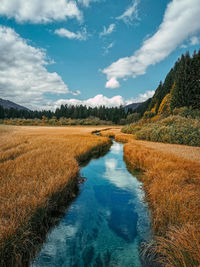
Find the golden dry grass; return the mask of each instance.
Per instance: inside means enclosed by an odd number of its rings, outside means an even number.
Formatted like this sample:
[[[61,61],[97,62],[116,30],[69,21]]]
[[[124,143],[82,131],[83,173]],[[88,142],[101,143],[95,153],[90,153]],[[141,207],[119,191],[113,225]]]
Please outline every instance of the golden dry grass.
[[[113,127],[110,131],[110,129],[108,130],[104,130],[100,131],[100,135],[103,136],[110,137],[114,137],[117,142],[126,143],[133,140],[134,138],[134,136],[129,134],[125,134],[121,133],[121,128],[114,128],[113,130]]]
[[[54,194],[63,190],[66,186],[77,174],[79,170],[79,166],[78,161],[82,161],[86,160],[94,154],[97,154],[109,147],[110,139],[95,136],[90,133],[99,127],[84,127],[55,128],[47,127],[24,127],[0,126],[0,184],[0,248],[2,248],[9,239],[20,229],[24,228],[31,219],[37,209],[47,207],[50,200]]]
[[[101,131],[101,135],[104,136],[111,136],[115,137],[115,140],[121,142],[125,143],[130,142],[134,143],[135,145],[139,145],[146,148],[153,149],[167,155],[173,155],[180,158],[193,161],[198,162],[200,163],[200,147],[193,147],[185,145],[172,144],[168,144],[164,143],[147,141],[140,140],[136,140],[132,134],[126,134],[122,133],[120,128],[116,128],[114,129]]]
[[[165,264],[163,266],[200,266],[200,175],[200,167],[199,158],[195,161],[189,160],[191,148],[183,147],[182,153],[178,152],[182,150],[179,146],[172,149],[173,145],[158,144],[145,142],[145,144],[134,140],[124,146],[124,156],[129,165],[134,169],[139,169],[143,171],[142,181],[152,212],[152,223],[155,234],[159,236],[157,239],[156,251],[160,256],[159,261]],[[187,151],[187,156],[183,153]],[[167,147],[163,152],[164,146]]]
[[[92,136],[91,132],[97,129],[102,130],[102,128],[95,127],[78,127],[62,128],[40,127],[10,127],[0,126],[0,133],[1,137],[0,146],[1,151],[0,158],[0,245],[3,246],[4,242],[20,228],[28,222],[38,207],[46,207],[52,195],[62,190],[71,179],[76,176],[79,167],[76,159],[85,160],[96,151],[97,152],[110,143],[107,138]],[[100,132],[104,136],[114,136],[117,141],[127,143],[124,147],[124,155],[129,165],[135,169],[139,169],[143,171],[142,179],[152,213],[153,227],[157,237],[154,249],[160,256],[159,260],[166,266],[200,266],[200,203],[199,199],[200,193],[200,149],[196,147],[191,147],[134,140],[134,136],[120,133],[120,128]]]

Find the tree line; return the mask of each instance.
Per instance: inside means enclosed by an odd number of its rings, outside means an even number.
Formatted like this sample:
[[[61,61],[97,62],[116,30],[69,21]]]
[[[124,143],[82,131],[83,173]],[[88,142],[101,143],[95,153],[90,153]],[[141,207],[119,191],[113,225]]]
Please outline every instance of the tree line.
[[[61,105],[61,107],[56,109],[55,111],[48,110],[36,111],[38,110],[33,111],[29,110],[19,110],[12,108],[8,109],[4,109],[1,105],[0,108],[0,118],[3,119],[12,119],[16,118],[33,119],[40,119],[40,120],[45,117],[45,118],[50,119],[54,118],[58,119],[58,120],[62,118],[81,119],[85,119],[91,117],[95,117],[105,121],[111,121],[116,124],[120,123],[121,120],[125,120],[126,119],[128,114],[125,110],[123,106],[117,107],[107,107],[103,106],[95,107],[89,107],[81,105],[80,106],[70,105]]]

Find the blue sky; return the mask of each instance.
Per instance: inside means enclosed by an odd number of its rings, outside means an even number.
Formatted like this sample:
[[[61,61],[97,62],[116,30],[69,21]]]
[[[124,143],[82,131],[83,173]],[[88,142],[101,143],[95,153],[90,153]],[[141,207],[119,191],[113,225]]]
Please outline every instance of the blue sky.
[[[49,0],[0,0],[0,97],[19,103],[33,109],[38,108],[54,108],[62,104],[84,104],[93,106],[103,104],[110,106],[143,101],[152,96],[161,79],[162,81],[180,55],[188,50],[192,52],[200,47],[200,0],[166,0],[162,1],[138,0]]]

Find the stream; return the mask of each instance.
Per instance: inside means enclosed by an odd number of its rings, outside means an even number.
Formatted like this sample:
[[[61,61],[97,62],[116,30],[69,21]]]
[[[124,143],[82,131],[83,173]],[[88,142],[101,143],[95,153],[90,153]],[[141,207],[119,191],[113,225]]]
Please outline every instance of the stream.
[[[87,166],[81,168],[81,176],[87,178],[84,183],[80,185],[80,193],[58,225],[48,234],[45,242],[36,258],[31,264],[32,267],[76,267],[89,266],[96,267],[109,266],[138,267],[142,266],[140,261],[139,252],[139,247],[142,241],[148,241],[152,239],[150,220],[150,216],[142,187],[142,183],[127,170],[126,165],[123,159],[123,145],[114,141],[108,153],[103,157],[96,159],[92,159]]]

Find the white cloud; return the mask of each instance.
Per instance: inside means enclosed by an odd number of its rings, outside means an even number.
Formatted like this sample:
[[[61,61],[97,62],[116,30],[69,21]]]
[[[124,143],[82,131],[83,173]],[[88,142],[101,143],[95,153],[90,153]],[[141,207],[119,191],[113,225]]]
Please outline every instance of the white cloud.
[[[79,32],[75,33],[68,30],[64,28],[59,28],[61,29],[56,29],[54,33],[60,36],[61,37],[65,37],[71,39],[83,40],[83,41],[87,40],[88,36],[86,28],[84,28],[82,32]]]
[[[150,91],[147,91],[143,94],[139,94],[138,97],[134,98],[132,98],[126,101],[126,105],[134,103],[138,103],[143,102],[152,97],[154,97],[152,96],[156,93],[155,92],[154,90]]]
[[[66,104],[71,105],[84,105],[92,107],[100,106],[113,107],[118,107],[122,105],[123,106],[133,103],[137,103],[142,102],[153,96],[154,92],[155,91],[148,91],[143,94],[139,94],[138,97],[129,99],[124,99],[122,96],[118,95],[110,98],[105,96],[101,94],[97,95],[92,98],[90,98],[85,100],[71,99],[60,99],[54,102],[52,101],[49,102],[48,105],[42,107],[45,109],[56,109],[56,108]]]
[[[46,67],[49,63],[45,50],[34,47],[30,45],[23,39],[11,28],[0,26],[0,94],[2,98],[8,99],[31,108],[34,108],[43,105],[46,101],[44,97],[46,93],[62,94],[71,93],[67,86],[62,79],[57,73],[51,73],[47,71]]]
[[[112,42],[107,46],[103,47],[104,51],[104,55],[108,54],[109,50],[112,48],[114,48],[112,47],[116,44],[113,42]]]
[[[187,40],[187,42],[181,45],[181,46],[179,47],[184,49],[189,47],[190,46],[194,46],[200,44],[200,40],[199,37],[195,36],[193,36]]]
[[[92,98],[87,99],[87,100],[69,99],[61,99],[55,102],[54,104],[54,108],[58,107],[63,104],[74,105],[84,105],[92,107],[101,106],[103,105],[109,107],[124,105],[125,102],[122,96],[115,96],[111,98],[106,97],[101,94],[99,94]]]
[[[104,36],[109,35],[115,30],[116,26],[115,24],[110,24],[108,28],[107,29],[104,25],[103,31],[99,34],[100,37]]]
[[[200,42],[199,38],[196,36],[194,36],[190,38],[190,45],[198,45]]]
[[[82,93],[78,90],[76,91],[70,92],[75,96],[80,95]]]
[[[100,0],[79,0],[77,1],[86,7],[89,7],[90,3],[93,2],[97,2]]]
[[[170,53],[183,43],[183,41],[194,35],[195,33],[200,31],[200,4],[199,0],[172,0],[168,5],[164,15],[163,21],[159,27],[157,31],[152,37],[145,40],[141,48],[134,53],[133,56],[121,58],[117,61],[113,63],[108,67],[103,70],[109,80],[113,78],[117,79],[121,78],[125,78],[129,76],[136,77],[136,76],[145,74],[147,69],[150,65],[154,65],[159,62],[166,58]]]
[[[38,0],[0,0],[0,15],[4,15],[10,18],[14,18],[18,22],[23,22],[27,21],[33,23],[48,23],[48,22],[65,20],[68,18],[75,18],[81,21],[82,17],[82,13],[78,8],[76,2],[71,0]]]
[[[105,87],[108,88],[115,89],[120,87],[120,85],[118,81],[114,78],[112,78],[107,82]]]
[[[121,20],[122,20],[126,23],[130,23],[134,20],[138,20],[139,19],[138,14],[138,7],[140,0],[134,0],[130,6],[128,7],[124,13],[116,18],[116,19]]]

